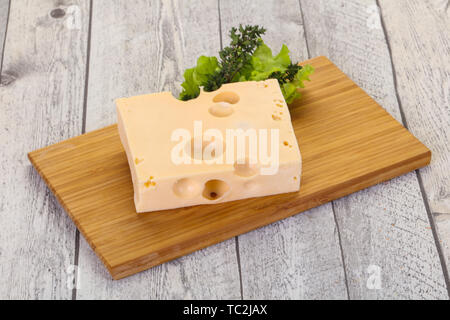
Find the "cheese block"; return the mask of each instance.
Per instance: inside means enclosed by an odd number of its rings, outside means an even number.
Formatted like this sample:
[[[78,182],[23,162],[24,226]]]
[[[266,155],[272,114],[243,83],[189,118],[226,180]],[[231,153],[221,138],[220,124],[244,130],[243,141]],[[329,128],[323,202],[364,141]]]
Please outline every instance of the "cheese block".
[[[200,96],[193,100],[181,101],[173,97],[170,92],[166,92],[117,99],[118,126],[121,140],[127,156],[134,188],[134,199],[137,212],[145,212],[204,204],[211,204],[253,197],[298,191],[300,187],[301,167],[301,156],[290,118],[289,111],[276,79],[257,82],[240,82],[223,85],[219,90],[212,92],[201,92]]]

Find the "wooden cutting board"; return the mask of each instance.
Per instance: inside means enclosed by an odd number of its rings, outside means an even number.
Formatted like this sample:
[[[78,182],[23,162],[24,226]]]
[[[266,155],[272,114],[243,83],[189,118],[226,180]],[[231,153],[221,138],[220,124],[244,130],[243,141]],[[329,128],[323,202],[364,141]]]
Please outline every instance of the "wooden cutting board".
[[[325,57],[318,57],[303,63],[312,64],[316,70],[303,92],[303,98],[290,107],[293,124],[303,158],[303,167],[300,192],[223,203],[141,214],[135,212],[132,183],[126,156],[119,139],[116,124],[30,153],[29,159],[47,183],[93,249],[106,266],[114,279],[119,279],[268,224],[424,166],[430,162],[431,152],[341,71]]]

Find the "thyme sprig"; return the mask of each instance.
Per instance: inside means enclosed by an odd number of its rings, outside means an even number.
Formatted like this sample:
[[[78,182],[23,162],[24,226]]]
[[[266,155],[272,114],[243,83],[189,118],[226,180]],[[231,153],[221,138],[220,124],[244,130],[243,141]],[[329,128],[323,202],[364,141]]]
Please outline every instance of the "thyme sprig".
[[[252,55],[257,47],[263,43],[261,37],[267,30],[258,26],[252,26],[248,25],[244,26],[240,25],[238,29],[234,27],[231,30],[229,35],[231,39],[231,44],[219,52],[220,59],[219,64],[220,70],[215,71],[205,84],[204,89],[206,91],[213,91],[218,89],[223,84],[233,82],[236,76],[244,67],[250,63]]]

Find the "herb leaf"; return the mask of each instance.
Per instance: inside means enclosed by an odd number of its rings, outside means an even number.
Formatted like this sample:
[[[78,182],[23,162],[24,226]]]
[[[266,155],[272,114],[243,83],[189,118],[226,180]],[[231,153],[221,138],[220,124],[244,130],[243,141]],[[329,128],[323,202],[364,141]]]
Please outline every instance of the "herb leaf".
[[[185,81],[180,85],[185,89],[181,92],[180,96],[180,100],[184,100],[185,101],[196,98],[200,93],[200,89],[198,84],[194,79],[193,75],[195,70],[195,66],[194,68],[186,69],[184,73],[184,75]]]
[[[289,56],[289,51],[287,47],[283,45],[281,50],[278,55],[274,57],[272,54],[272,51],[266,44],[262,43],[255,51],[252,57],[250,66],[246,67],[239,80],[242,81],[258,81],[268,79],[272,73],[277,72],[284,72],[291,63]]]
[[[304,81],[310,81],[309,76],[314,72],[314,68],[310,65],[306,65],[300,68],[292,79],[287,79],[284,83],[280,83],[280,87],[287,104],[291,103],[295,100],[301,97],[300,92],[296,89],[300,88],[304,88]],[[290,77],[290,74],[285,73],[284,77]]]
[[[273,56],[270,48],[262,41],[261,36],[267,31],[263,28],[258,26],[245,26],[240,25],[239,28],[232,28],[230,32],[231,44],[219,52],[219,60],[215,57],[210,57],[202,56],[198,59],[196,67],[186,70],[184,74],[185,81],[182,84],[183,90],[180,95],[180,100],[188,100],[196,98],[200,93],[200,86],[206,91],[213,91],[219,89],[223,84],[240,81],[258,81],[265,80],[270,78],[278,80],[280,87],[285,99],[288,104],[301,96],[297,89],[304,87],[304,83],[315,70],[309,65],[302,67],[291,62],[288,49],[284,44],[277,56]]]
[[[231,41],[230,45],[219,52],[220,62],[220,70],[215,73],[208,81],[204,87],[205,91],[213,91],[218,89],[222,84],[239,81],[239,72],[250,63],[253,54],[256,48],[260,46],[262,43],[261,35],[265,34],[265,29],[258,26],[244,26],[240,25],[239,29],[233,28],[231,29],[230,34]]]
[[[184,74],[185,81],[180,85],[185,89],[181,92],[180,97],[181,100],[188,100],[196,98],[200,93],[200,86],[204,86],[207,82],[209,78],[218,68],[218,61],[216,57],[212,57],[200,56],[197,61],[197,66],[193,68],[187,69]]]

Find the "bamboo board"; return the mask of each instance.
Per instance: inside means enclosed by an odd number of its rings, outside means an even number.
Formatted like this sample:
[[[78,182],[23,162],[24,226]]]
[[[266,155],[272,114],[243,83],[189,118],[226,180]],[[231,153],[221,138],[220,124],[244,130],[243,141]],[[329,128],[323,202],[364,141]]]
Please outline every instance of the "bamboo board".
[[[93,249],[103,262],[114,279],[120,279],[208,246],[279,220],[424,166],[431,161],[431,152],[341,71],[325,57],[319,57],[303,62],[314,65],[316,71],[304,90],[302,99],[290,106],[292,121],[302,154],[303,164],[300,192],[237,201],[219,204],[198,206],[136,215],[133,199],[133,189],[127,159],[119,138],[116,124],[30,153],[29,158]]]

